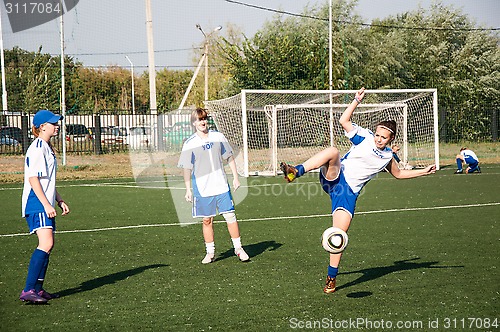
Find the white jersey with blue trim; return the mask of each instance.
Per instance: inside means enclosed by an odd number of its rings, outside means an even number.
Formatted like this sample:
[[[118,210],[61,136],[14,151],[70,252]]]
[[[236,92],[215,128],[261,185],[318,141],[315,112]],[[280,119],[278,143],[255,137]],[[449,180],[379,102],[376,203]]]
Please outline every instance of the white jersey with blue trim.
[[[387,147],[381,150],[376,147],[374,140],[374,134],[370,130],[360,127],[353,123],[354,129],[345,134],[353,144],[350,149],[341,160],[342,170],[346,181],[355,194],[360,192],[364,185],[378,173],[382,171],[391,161],[393,157],[391,149]]]
[[[195,196],[207,197],[221,194],[229,191],[229,187],[224,169],[224,165],[223,160],[226,160],[233,155],[233,150],[225,137],[222,133],[214,131],[208,131],[208,138],[202,138],[196,133],[191,136],[185,141],[178,163],[178,167],[192,170],[192,180],[193,192]]]
[[[40,138],[36,138],[31,144],[26,153],[24,170],[24,185],[22,199],[22,216],[45,211],[43,205],[35,194],[29,182],[29,177],[38,177],[39,181],[47,199],[52,206],[54,206],[56,193],[56,178],[57,160],[51,148],[48,143]]]
[[[470,158],[474,159],[477,162],[479,162],[477,155],[471,150],[467,149],[463,150],[460,153],[465,159]]]

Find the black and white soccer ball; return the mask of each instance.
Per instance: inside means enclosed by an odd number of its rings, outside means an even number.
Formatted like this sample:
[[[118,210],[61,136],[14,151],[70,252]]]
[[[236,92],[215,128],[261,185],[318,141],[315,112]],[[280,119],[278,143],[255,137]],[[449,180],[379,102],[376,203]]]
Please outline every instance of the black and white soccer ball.
[[[334,254],[340,253],[345,250],[348,243],[348,237],[346,232],[339,228],[335,227],[329,227],[323,232],[321,240],[323,248],[328,252]]]

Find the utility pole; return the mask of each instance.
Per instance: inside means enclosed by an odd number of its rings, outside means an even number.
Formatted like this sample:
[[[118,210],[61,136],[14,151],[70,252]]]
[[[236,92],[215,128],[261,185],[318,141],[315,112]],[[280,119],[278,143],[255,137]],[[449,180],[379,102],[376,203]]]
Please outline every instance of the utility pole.
[[[132,62],[129,58],[128,56],[125,56],[131,66],[131,84],[132,104],[132,114],[135,115],[135,98],[134,81],[134,66]]]
[[[60,16],[60,33],[61,61],[60,59],[61,65],[61,113],[63,117],[61,129],[62,145],[63,152],[62,155],[62,165],[66,165],[66,115],[65,92],[65,87],[64,54],[64,50],[65,46],[64,41],[64,26],[63,13]],[[61,8],[63,8],[63,1],[61,0]]]
[[[192,77],[188,87],[186,91],[178,109],[179,113],[183,108],[188,96],[197,76],[202,65],[205,64],[205,82],[204,89],[205,97],[204,101],[206,102],[208,99],[208,50],[209,36],[213,33],[218,31],[222,29],[222,26],[216,27],[212,32],[207,35],[202,28],[200,24],[196,24],[196,28],[200,30],[204,36],[204,52]]]
[[[153,33],[152,17],[151,6],[151,0],[146,0],[146,25],[147,33],[148,55],[149,78],[150,94],[150,105],[151,115],[157,115],[156,87],[155,79],[156,77],[154,56]]]
[[[332,91],[333,89],[333,78],[332,67],[333,63],[332,46],[332,27],[333,29],[332,22],[333,18],[332,17],[332,0],[329,0],[329,56],[329,90]],[[332,106],[330,106],[330,146],[334,147],[333,130],[333,110]],[[334,104],[333,103],[333,96],[331,92],[329,95],[329,99],[330,105]]]
[[[195,26],[201,31],[205,38],[204,42],[205,72],[205,84],[204,88],[205,96],[205,102],[208,101],[209,96],[208,95],[208,58],[209,50],[210,36],[214,33],[221,30],[223,26],[218,26],[209,33],[207,34],[206,34],[199,23]]]

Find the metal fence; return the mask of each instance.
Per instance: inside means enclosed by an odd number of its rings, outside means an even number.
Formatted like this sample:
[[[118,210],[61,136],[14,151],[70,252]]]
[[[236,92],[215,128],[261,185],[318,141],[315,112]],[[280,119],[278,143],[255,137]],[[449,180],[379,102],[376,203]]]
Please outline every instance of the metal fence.
[[[67,153],[82,154],[100,154],[142,149],[166,151],[180,151],[184,140],[192,134],[193,130],[190,120],[191,110],[186,110],[181,113],[152,115],[148,114],[86,114],[82,115],[74,114],[65,116],[65,128],[60,128],[59,135],[50,140],[57,151],[62,151],[64,141]],[[4,112],[0,117],[0,154],[24,154],[28,148],[34,137],[31,131],[31,124],[34,113]]]
[[[67,153],[82,154],[101,154],[126,151],[137,149],[144,149],[160,151],[180,151],[184,140],[194,132],[190,122],[191,110],[186,109],[181,113],[151,115],[146,113],[138,114],[129,114],[125,111],[115,112],[103,112],[103,114],[92,114],[92,112],[75,112],[65,117],[65,137],[61,128],[58,136],[51,140],[56,151],[62,151],[64,138]],[[498,142],[500,123],[500,113],[498,108],[485,108],[480,111],[465,111],[460,113],[451,107],[439,109],[440,141],[444,143],[473,142]],[[32,118],[35,112],[3,112],[0,116],[0,154],[24,154],[34,137],[31,132]],[[212,121],[211,126],[216,128]]]
[[[498,142],[500,123],[500,109],[491,106],[483,108],[477,111],[471,110],[458,111],[452,106],[439,109],[439,114],[440,142],[446,143],[471,142]]]

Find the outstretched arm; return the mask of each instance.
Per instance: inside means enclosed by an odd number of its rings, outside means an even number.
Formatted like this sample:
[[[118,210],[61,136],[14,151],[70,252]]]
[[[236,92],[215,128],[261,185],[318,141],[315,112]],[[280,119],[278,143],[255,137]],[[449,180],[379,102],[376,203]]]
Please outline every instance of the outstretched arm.
[[[415,170],[405,170],[399,169],[396,162],[394,158],[393,158],[389,164],[387,165],[387,169],[395,178],[400,179],[406,179],[418,177],[427,175],[435,173],[436,169],[435,165],[430,165],[423,169]]]
[[[358,105],[362,100],[364,97],[365,91],[364,93],[365,89],[363,86],[356,94],[354,99],[351,103],[346,109],[343,113],[339,120],[340,123],[346,132],[348,132],[352,131],[353,127],[351,120],[351,117],[354,111]]]

